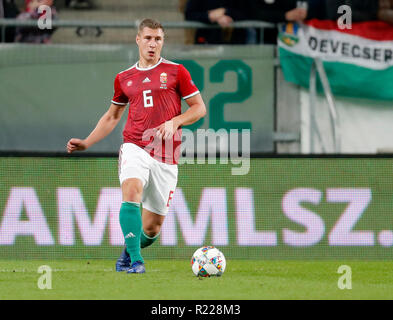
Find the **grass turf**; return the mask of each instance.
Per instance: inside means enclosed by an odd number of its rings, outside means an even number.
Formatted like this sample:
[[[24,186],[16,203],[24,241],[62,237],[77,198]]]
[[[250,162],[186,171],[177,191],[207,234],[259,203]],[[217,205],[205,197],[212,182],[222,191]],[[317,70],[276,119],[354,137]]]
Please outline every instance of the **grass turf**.
[[[193,275],[188,261],[180,260],[155,260],[147,261],[147,272],[144,276],[114,272],[114,260],[61,260],[51,261],[31,260],[27,261],[3,260],[0,263],[0,300],[17,299],[150,299],[158,300],[176,299],[212,299],[238,300],[247,299],[393,299],[393,285],[392,262],[361,261],[264,261],[234,260],[228,261],[227,269],[222,277],[199,279]],[[345,264],[352,268],[352,290],[339,290],[337,284],[338,280],[341,275],[337,273],[338,267]],[[37,285],[38,278],[43,275],[36,271],[40,265],[49,265],[52,269],[52,290],[40,290]]]

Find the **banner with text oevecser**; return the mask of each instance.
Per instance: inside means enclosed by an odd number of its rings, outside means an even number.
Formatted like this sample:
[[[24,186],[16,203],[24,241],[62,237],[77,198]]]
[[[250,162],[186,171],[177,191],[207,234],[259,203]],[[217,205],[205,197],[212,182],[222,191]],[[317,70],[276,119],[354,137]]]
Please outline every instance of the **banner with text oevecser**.
[[[142,250],[145,258],[189,258],[197,247],[204,245],[218,246],[228,258],[269,259],[393,259],[393,182],[392,159],[353,158],[337,159],[271,158],[265,159],[251,159],[249,173],[245,175],[232,175],[233,164],[184,164],[179,167],[179,182],[158,241],[152,247]],[[54,258],[116,258],[121,251],[124,239],[118,221],[121,196],[117,174],[117,158],[85,158],[1,157],[0,165],[0,258]]]
[[[312,60],[318,58],[322,61],[333,92],[338,95],[386,100],[393,100],[393,26],[380,21],[353,23],[351,27],[340,29],[336,21],[322,21],[313,19],[302,24],[289,23],[283,26],[278,39],[280,59],[285,79],[305,87],[309,87],[309,82]]]

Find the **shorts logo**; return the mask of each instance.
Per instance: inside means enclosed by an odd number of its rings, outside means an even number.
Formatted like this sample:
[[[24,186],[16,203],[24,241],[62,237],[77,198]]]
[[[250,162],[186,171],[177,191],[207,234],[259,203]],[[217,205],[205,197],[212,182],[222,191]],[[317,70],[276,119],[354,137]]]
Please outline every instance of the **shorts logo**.
[[[169,207],[171,202],[174,191],[170,191],[169,194],[167,203],[167,207]]]
[[[167,73],[163,72],[162,74],[161,72],[160,79],[161,84],[160,89],[167,89],[167,80],[168,76],[167,78]]]

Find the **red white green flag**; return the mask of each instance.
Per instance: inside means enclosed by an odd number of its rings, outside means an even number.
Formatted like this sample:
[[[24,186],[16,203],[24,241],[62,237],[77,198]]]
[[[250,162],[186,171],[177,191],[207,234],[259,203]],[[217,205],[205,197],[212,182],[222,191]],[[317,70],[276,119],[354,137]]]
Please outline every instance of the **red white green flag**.
[[[302,24],[289,23],[284,26],[279,35],[279,52],[282,69],[286,80],[308,88],[310,72],[313,59],[320,58],[323,62],[333,93],[338,95],[386,100],[393,100],[393,26],[383,22],[375,21],[352,24],[352,29],[339,29],[335,21],[310,20]]]

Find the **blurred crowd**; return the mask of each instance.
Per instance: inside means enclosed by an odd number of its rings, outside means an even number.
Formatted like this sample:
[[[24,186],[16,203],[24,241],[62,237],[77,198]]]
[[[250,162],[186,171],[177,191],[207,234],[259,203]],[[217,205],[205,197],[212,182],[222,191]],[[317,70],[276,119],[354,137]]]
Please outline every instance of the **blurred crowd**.
[[[14,0],[0,0],[0,18],[15,18],[22,21],[37,21],[41,18],[44,22],[46,18],[57,19],[57,12],[54,4],[54,0],[25,0],[23,8],[21,9],[15,4]],[[14,42],[37,43],[49,43],[51,36],[56,29],[40,29],[36,27],[18,27],[16,28],[6,28],[5,37],[5,42]],[[45,10],[40,10],[40,6],[44,5],[49,8],[48,12]]]
[[[201,29],[196,31],[193,42],[197,44],[221,44],[225,43],[238,44],[251,44],[258,43],[260,38],[258,34],[259,30],[250,28],[244,29],[231,29],[231,22],[246,20],[256,20],[274,23],[287,22],[299,22],[314,18],[322,20],[335,20],[339,18],[338,9],[341,5],[349,5],[352,10],[352,14],[353,22],[357,22],[379,20],[393,24],[393,0],[310,0],[306,1],[290,0],[189,0],[185,2],[184,11],[185,20],[219,25],[221,29]],[[265,43],[276,43],[277,28],[267,28],[264,35]]]
[[[265,43],[276,43],[277,28],[266,28],[261,38],[260,29],[249,28],[237,29],[232,27],[232,22],[252,20],[274,23],[287,22],[300,22],[307,19],[336,20],[339,16],[337,9],[342,5],[348,5],[352,8],[353,22],[380,20],[393,24],[393,0],[310,0],[304,1],[291,0],[179,0],[181,10],[186,20],[218,25],[217,29],[199,29],[189,35],[188,43],[205,44],[256,44],[263,38]],[[39,20],[45,13],[38,10],[40,5],[46,5],[51,8],[51,18],[56,20],[58,16],[55,6],[54,0],[24,0],[24,8],[18,8],[14,0],[0,0],[0,18],[15,18],[21,20]],[[5,34],[5,42],[49,43],[54,30],[31,28],[13,28],[7,27]],[[65,0],[66,7],[77,9],[89,9],[94,8],[94,0]]]

